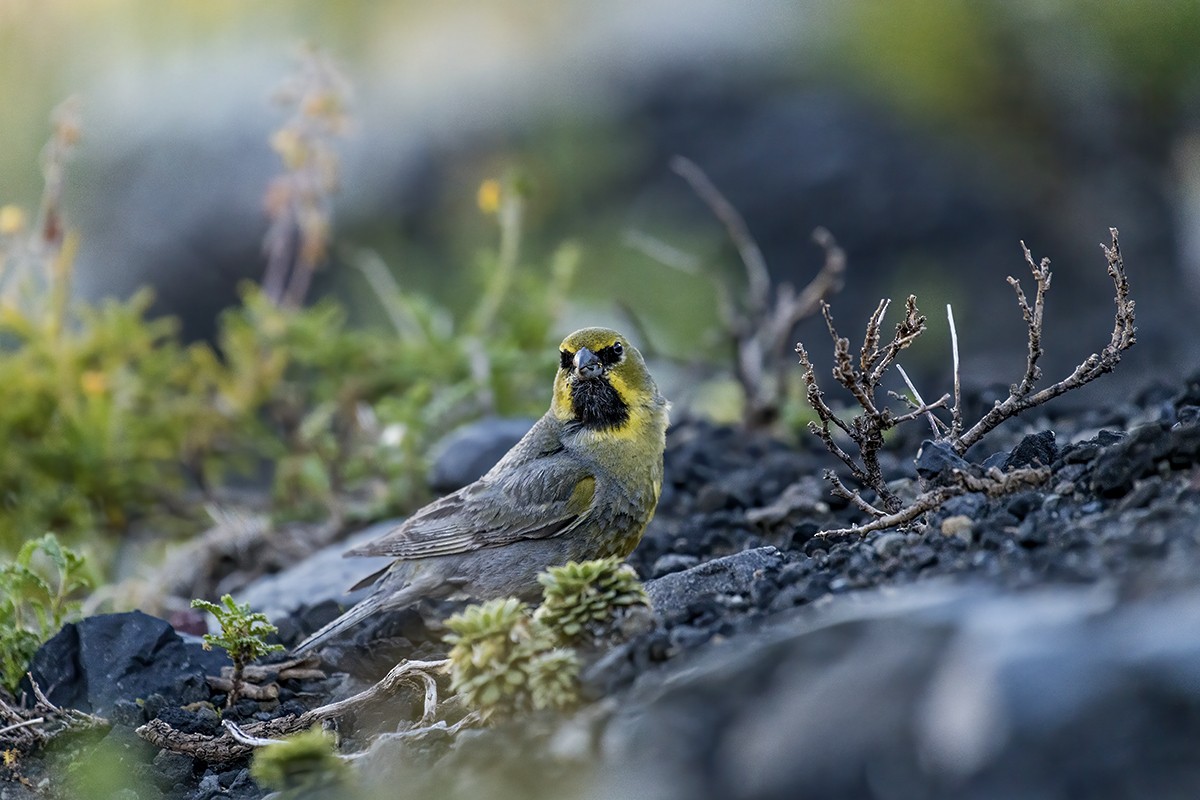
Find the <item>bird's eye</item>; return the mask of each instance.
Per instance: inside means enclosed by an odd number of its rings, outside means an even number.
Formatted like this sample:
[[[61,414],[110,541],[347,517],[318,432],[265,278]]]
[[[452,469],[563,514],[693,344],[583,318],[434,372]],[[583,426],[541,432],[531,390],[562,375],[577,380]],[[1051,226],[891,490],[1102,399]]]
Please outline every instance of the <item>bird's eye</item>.
[[[624,348],[621,342],[617,340],[611,347],[612,351],[616,356],[620,357],[623,353]]]
[[[565,348],[560,351],[560,368],[569,371],[573,366],[574,354]]]

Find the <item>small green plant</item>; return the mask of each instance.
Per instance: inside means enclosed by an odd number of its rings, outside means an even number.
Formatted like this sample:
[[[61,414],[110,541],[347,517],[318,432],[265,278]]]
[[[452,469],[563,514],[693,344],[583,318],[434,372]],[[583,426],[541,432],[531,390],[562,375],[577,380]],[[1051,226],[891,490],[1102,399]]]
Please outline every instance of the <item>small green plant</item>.
[[[334,736],[317,725],[311,729],[258,749],[255,753],[251,766],[251,775],[262,787],[281,792],[281,797],[309,796],[310,793],[343,789],[347,786],[350,775],[347,765],[336,754]]]
[[[80,605],[78,595],[93,586],[84,558],[79,554],[61,545],[53,534],[46,533],[43,537],[25,542],[13,560],[0,566],[0,676],[6,689],[14,691],[38,647],[78,613]]]
[[[529,687],[533,708],[540,710],[569,708],[577,703],[579,698],[578,678],[580,667],[579,658],[572,648],[556,648],[539,654],[530,659]]]
[[[633,607],[649,607],[649,600],[633,568],[618,559],[610,558],[581,562],[571,562],[563,566],[550,568],[537,577],[543,588],[543,600],[535,616],[553,632],[561,644],[576,646],[602,640],[612,635],[624,611]]]
[[[569,708],[578,702],[581,661],[577,648],[591,648],[622,635],[620,625],[632,609],[649,609],[649,600],[633,569],[617,559],[600,559],[551,568],[539,575],[544,601],[535,611],[515,598],[502,598],[471,606],[447,620],[452,689],[486,718],[532,710]]]
[[[242,689],[244,668],[249,663],[269,653],[284,650],[281,644],[268,644],[264,638],[278,630],[269,621],[265,614],[250,611],[249,604],[236,604],[230,594],[225,594],[219,604],[200,599],[193,599],[190,606],[213,614],[221,627],[221,634],[205,634],[203,638],[203,648],[209,651],[213,646],[225,649],[233,663],[233,670],[231,678],[232,687],[227,696],[226,706],[230,707],[236,703]]]
[[[480,605],[473,605],[445,621],[451,632],[445,639],[453,646],[450,653],[452,689],[463,697],[468,706],[478,710],[486,718],[497,714],[508,715],[537,708],[565,708],[577,700],[576,681],[579,665],[573,651],[558,648],[553,633],[535,618],[527,605],[513,598],[499,598]]]

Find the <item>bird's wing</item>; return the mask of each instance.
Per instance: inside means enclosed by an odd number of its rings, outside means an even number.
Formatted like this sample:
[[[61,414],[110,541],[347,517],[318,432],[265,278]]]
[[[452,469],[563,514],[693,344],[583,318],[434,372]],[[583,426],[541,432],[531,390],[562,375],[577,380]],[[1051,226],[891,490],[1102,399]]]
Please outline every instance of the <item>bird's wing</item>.
[[[547,538],[563,534],[574,526],[590,508],[595,492],[595,479],[587,466],[560,452],[514,464],[499,474],[491,473],[478,481],[423,508],[399,526],[373,541],[347,552],[346,556],[385,556],[412,559],[468,552],[487,547],[500,546],[524,539]]]

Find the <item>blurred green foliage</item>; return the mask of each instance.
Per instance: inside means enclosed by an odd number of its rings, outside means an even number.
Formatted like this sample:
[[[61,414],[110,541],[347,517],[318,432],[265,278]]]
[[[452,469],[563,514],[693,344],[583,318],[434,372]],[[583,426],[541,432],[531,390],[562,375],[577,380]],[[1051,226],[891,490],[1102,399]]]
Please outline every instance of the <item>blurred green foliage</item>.
[[[0,453],[0,550],[15,551],[31,533],[53,529],[69,542],[88,540],[91,549],[104,550],[94,533],[120,534],[135,522],[153,531],[196,530],[206,501],[220,502],[230,481],[269,467],[271,509],[277,517],[356,519],[397,512],[424,499],[425,455],[433,441],[458,424],[485,413],[529,414],[541,411],[555,364],[554,323],[565,301],[579,253],[571,246],[559,250],[545,269],[519,264],[520,197],[505,189],[499,251],[479,257],[480,309],[459,327],[432,301],[389,282],[373,286],[395,329],[350,327],[345,309],[330,299],[302,309],[277,307],[254,285],[244,287],[241,304],[220,317],[215,345],[181,343],[174,319],[149,319],[150,293],[95,305],[68,301],[70,249],[43,248],[35,266],[40,291],[8,294],[0,299],[0,435],[7,445]]]
[[[3,688],[14,692],[38,647],[79,612],[78,595],[92,587],[93,581],[83,557],[71,549],[61,546],[54,534],[46,534],[40,538],[27,541],[11,561],[0,565],[0,678]]]
[[[277,791],[280,798],[344,797],[355,794],[351,788],[351,775],[348,765],[336,755],[334,735],[317,725],[309,730],[256,750],[251,765],[251,775],[260,786]]]
[[[1165,0],[1140,3],[1099,3],[1088,0],[1056,0],[1039,3],[1010,3],[1003,0],[902,0],[893,3],[845,3],[837,33],[828,40],[827,67],[851,78],[907,114],[934,124],[946,123],[964,130],[1009,137],[1034,134],[1033,117],[1062,112],[1054,107],[1054,86],[1103,84],[1117,87],[1145,113],[1162,120],[1187,109],[1192,102],[1198,67],[1194,32],[1200,28],[1200,4]]]

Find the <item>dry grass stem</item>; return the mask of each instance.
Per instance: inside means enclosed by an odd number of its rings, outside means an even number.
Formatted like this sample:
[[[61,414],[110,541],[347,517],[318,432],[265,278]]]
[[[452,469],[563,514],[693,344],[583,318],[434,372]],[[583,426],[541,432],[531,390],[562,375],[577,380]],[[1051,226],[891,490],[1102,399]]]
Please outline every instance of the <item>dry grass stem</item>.
[[[947,304],[946,309],[948,326],[951,340],[953,379],[953,405],[951,409],[951,418],[950,433],[953,438],[961,435],[963,427],[961,400],[960,365],[959,346],[956,326],[951,304]]]
[[[264,291],[277,305],[296,308],[304,303],[314,273],[326,263],[332,232],[332,199],[339,186],[340,160],[333,143],[349,128],[348,105],[349,85],[326,55],[310,46],[302,52],[296,73],[278,93],[279,102],[291,111],[289,118],[271,138],[271,144],[281,159],[284,171],[273,180],[266,193],[265,204],[270,223],[262,245],[268,263],[261,283]]]
[[[27,753],[43,747],[57,736],[67,731],[109,726],[109,722],[103,718],[70,708],[62,708],[51,702],[33,678],[28,674],[33,696],[33,705],[27,708],[20,704],[11,704],[0,694],[0,751],[10,751],[16,754]]]

